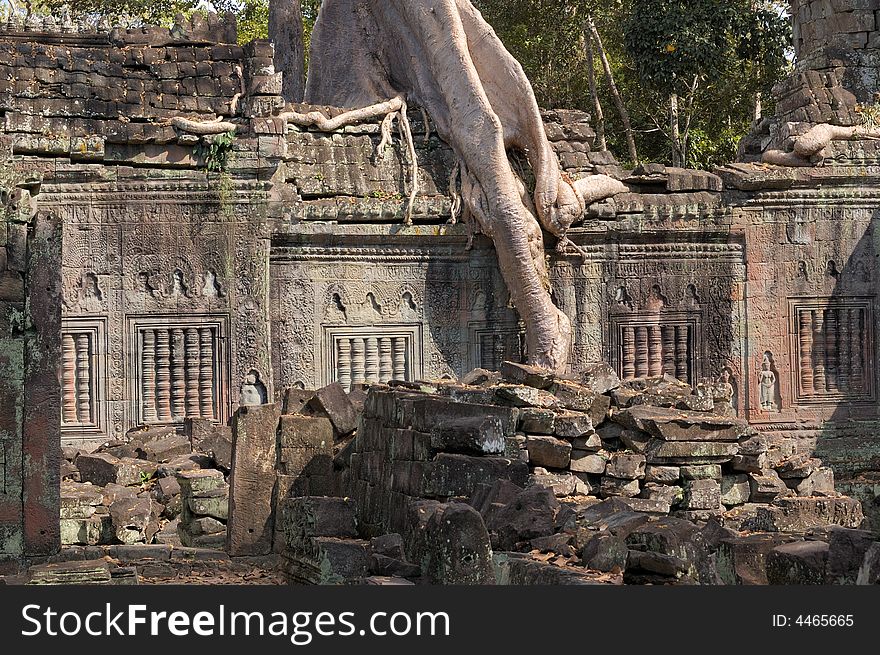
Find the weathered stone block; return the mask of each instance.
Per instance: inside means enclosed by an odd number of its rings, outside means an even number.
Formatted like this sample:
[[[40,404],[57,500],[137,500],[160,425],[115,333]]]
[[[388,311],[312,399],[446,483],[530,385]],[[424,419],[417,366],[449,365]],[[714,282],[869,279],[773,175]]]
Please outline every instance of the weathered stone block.
[[[604,394],[620,386],[620,380],[617,374],[612,367],[605,363],[596,363],[586,365],[580,372],[580,379],[582,384],[588,387],[598,394]]]
[[[197,497],[189,497],[186,502],[187,510],[197,516],[205,516],[212,517],[218,520],[227,521],[230,515],[230,500],[229,493],[227,488],[221,488],[208,492],[204,492]]]
[[[680,468],[675,466],[669,466],[647,465],[645,473],[645,482],[667,483],[676,483],[680,478]]]
[[[607,572],[625,570],[628,556],[628,548],[623,538],[606,533],[594,533],[589,536],[580,553],[581,559],[585,567],[592,570]]]
[[[593,424],[590,415],[572,412],[561,412],[556,415],[554,433],[558,438],[572,439],[585,437],[593,432]]]
[[[465,455],[444,453],[437,456],[428,468],[425,495],[431,497],[470,497],[479,483],[491,484],[498,479],[506,479],[524,488],[528,478],[528,467],[524,462],[495,457],[474,457]]]
[[[557,497],[563,497],[575,494],[582,485],[581,480],[569,472],[552,473],[541,467],[535,467],[531,479],[534,484],[542,486],[552,490]]]
[[[517,385],[524,385],[534,387],[538,389],[547,389],[555,382],[555,376],[546,370],[539,367],[507,361],[501,363],[501,375],[507,381]]]
[[[856,583],[860,569],[865,559],[866,554],[876,540],[875,535],[869,531],[835,526],[829,530],[828,555],[826,578],[822,581],[827,584],[835,584],[852,585]]]
[[[556,414],[553,411],[533,408],[529,408],[521,411],[519,429],[530,434],[553,435]]]
[[[606,475],[616,478],[632,480],[643,478],[645,474],[646,466],[646,459],[644,455],[636,454],[630,454],[622,452],[612,453],[606,469]]]
[[[593,453],[585,451],[572,450],[569,469],[575,472],[593,474],[601,474],[605,473],[608,461],[608,455],[604,453]]]
[[[787,487],[774,470],[770,469],[759,474],[753,473],[749,473],[749,479],[751,490],[751,494],[750,498],[751,502],[764,503],[771,502],[776,498],[790,493]]]
[[[225,487],[225,478],[221,471],[211,469],[203,470],[181,471],[172,479],[177,481],[179,493],[182,493],[189,497],[194,496],[199,496],[217,489]]]
[[[232,556],[267,554],[271,551],[273,527],[273,512],[272,501],[275,482],[276,434],[280,413],[274,404],[254,407],[242,407],[233,418],[233,465],[230,477],[230,489],[228,507],[228,536],[227,551]],[[219,519],[226,518],[210,514]]]
[[[572,447],[570,443],[566,441],[546,436],[534,436],[528,435],[526,443],[526,447],[529,453],[529,460],[532,465],[549,468],[562,469],[568,468],[571,457]]]
[[[432,450],[436,452],[453,452],[477,455],[502,455],[505,451],[505,426],[498,417],[489,416],[482,418],[468,417],[446,422],[435,427],[430,433],[430,441]]]
[[[605,475],[601,478],[600,487],[600,491],[603,496],[619,496],[636,497],[640,492],[639,480],[634,479],[621,479]]]
[[[329,419],[321,417],[314,417],[291,415],[280,417],[279,426],[279,443],[282,448],[308,448],[322,450],[328,453],[332,453],[333,441],[333,426]]]
[[[721,505],[721,489],[720,485],[716,480],[710,479],[699,479],[695,480],[686,480],[684,486],[684,499],[681,505],[684,509],[693,510],[710,510],[719,509]]]
[[[722,477],[721,484],[721,502],[728,507],[744,504],[750,501],[751,487],[749,477],[744,473],[739,475],[726,475]]]
[[[716,566],[719,577],[722,583],[732,585],[736,584],[745,585],[768,585],[766,559],[769,553],[779,546],[792,541],[792,537],[770,534],[754,534],[746,536],[723,539],[720,544],[716,556]]]
[[[354,407],[349,399],[342,386],[338,383],[333,383],[318,390],[309,402],[309,408],[315,413],[323,414],[330,420],[339,435],[347,435],[354,431],[357,426],[358,417]]]
[[[682,466],[680,470],[682,479],[689,480],[709,479],[721,481],[722,475],[721,466],[716,464],[710,464],[708,465]]]
[[[756,522],[757,529],[774,532],[802,532],[812,528],[834,525],[851,528],[859,528],[864,519],[860,502],[854,499],[843,497],[838,498],[824,497],[790,497],[776,499],[771,507],[758,507]]]

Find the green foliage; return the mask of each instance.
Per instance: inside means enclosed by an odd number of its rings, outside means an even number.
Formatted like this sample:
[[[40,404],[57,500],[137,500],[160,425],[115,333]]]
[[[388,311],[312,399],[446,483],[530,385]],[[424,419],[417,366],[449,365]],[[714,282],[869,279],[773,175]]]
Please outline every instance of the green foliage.
[[[204,162],[205,169],[209,172],[217,172],[222,173],[226,171],[233,151],[233,146],[235,139],[235,130],[232,130],[215,136],[211,139],[203,138],[199,143],[196,149],[196,155],[200,157]]]
[[[69,8],[72,16],[79,17],[92,15],[107,16],[126,16],[135,19],[144,24],[152,24],[170,26],[174,23],[175,17],[179,12],[189,16],[200,4],[200,0],[41,0],[37,0],[32,3],[32,8],[38,11],[52,11],[56,13],[65,5]]]
[[[640,153],[644,159],[669,163],[672,149],[666,129],[669,95],[672,90],[686,97],[697,77],[691,121],[691,150],[687,165],[710,168],[734,157],[736,141],[750,129],[758,96],[767,104],[772,86],[786,76],[789,66],[790,26],[780,10],[780,3],[772,0],[473,0],[476,5],[526,71],[541,106],[552,108],[575,108],[593,113],[583,29],[588,15],[592,17],[603,40],[615,80],[629,113]],[[597,57],[594,63],[599,94],[605,114],[608,147],[622,160],[627,151],[623,130]],[[681,110],[688,110],[686,99]]]

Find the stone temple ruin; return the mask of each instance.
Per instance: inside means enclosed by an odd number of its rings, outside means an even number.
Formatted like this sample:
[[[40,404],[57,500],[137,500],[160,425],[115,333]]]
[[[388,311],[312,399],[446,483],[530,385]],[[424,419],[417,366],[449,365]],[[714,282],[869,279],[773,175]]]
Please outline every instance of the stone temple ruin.
[[[576,328],[568,376],[557,377],[523,366],[523,336],[488,239],[450,221],[453,154],[418,111],[411,112],[420,182],[412,226],[403,225],[409,161],[398,143],[380,153],[380,125],[370,122],[327,133],[288,124],[270,42],[236,45],[235,24],[215,17],[167,28],[97,30],[50,20],[0,28],[0,92],[3,216],[0,247],[0,558],[7,573],[31,563],[30,581],[131,581],[132,568],[97,562],[107,554],[167,578],[182,554],[274,558],[283,580],[298,583],[854,583],[880,580],[880,467],[876,226],[880,216],[880,144],[863,125],[880,92],[880,3],[791,0],[798,60],[793,75],[776,89],[777,108],[742,141],[740,160],[711,173],[647,164],[624,170],[608,152],[593,151],[589,115],[575,111],[545,111],[545,130],[565,172],[576,179],[600,172],[622,181],[629,191],[593,205],[569,235],[581,253],[549,253],[554,300]],[[811,152],[803,144],[822,125],[857,128]]]

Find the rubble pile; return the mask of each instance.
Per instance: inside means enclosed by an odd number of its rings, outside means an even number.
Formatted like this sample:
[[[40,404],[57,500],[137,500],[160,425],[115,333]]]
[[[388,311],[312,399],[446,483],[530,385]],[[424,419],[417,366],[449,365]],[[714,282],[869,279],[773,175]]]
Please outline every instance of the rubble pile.
[[[733,415],[729,389],[722,384],[692,387],[669,376],[621,382],[610,367],[596,364],[575,381],[518,364],[504,363],[501,374],[477,369],[461,379],[373,386],[369,391],[356,437],[334,457],[342,494],[353,500],[307,497],[286,500],[280,519],[285,536],[285,572],[290,582],[376,582],[375,539],[403,544],[384,583],[647,584],[849,583],[877,575],[872,534],[858,529],[864,519],[859,502],[834,491],[833,473],[816,459],[798,451],[795,443],[760,433]],[[344,527],[319,528],[326,503],[345,510]]]

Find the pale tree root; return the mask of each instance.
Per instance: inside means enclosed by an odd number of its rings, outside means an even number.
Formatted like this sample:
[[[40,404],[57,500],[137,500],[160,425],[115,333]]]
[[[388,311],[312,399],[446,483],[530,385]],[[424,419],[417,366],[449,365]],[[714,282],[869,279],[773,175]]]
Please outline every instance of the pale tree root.
[[[834,141],[843,140],[880,139],[880,129],[863,126],[839,126],[828,124],[819,124],[814,126],[804,134],[795,139],[792,153],[779,150],[770,150],[764,153],[761,162],[782,166],[813,166],[821,163],[824,158],[823,152]]]
[[[318,111],[302,113],[292,110],[285,111],[280,116],[289,122],[301,127],[315,127],[321,131],[332,132],[348,126],[367,122],[382,117],[380,130],[381,137],[377,152],[378,158],[383,158],[385,150],[392,140],[391,129],[394,120],[397,119],[401,138],[405,144],[409,167],[410,182],[407,203],[404,215],[404,223],[408,226],[413,224],[414,206],[419,190],[419,176],[417,154],[407,113],[408,109],[404,93],[393,98],[364,107],[345,112],[331,118]]]

